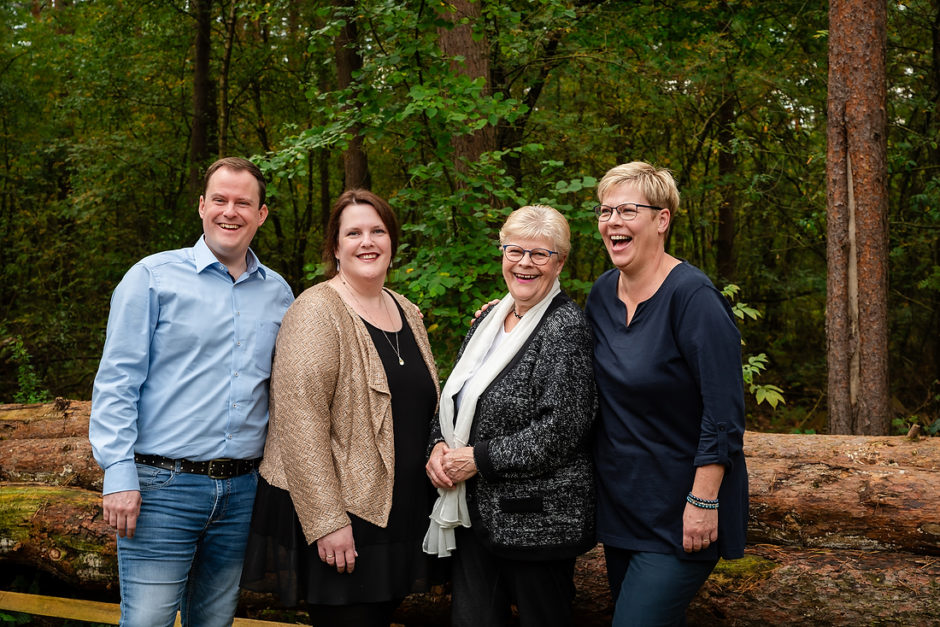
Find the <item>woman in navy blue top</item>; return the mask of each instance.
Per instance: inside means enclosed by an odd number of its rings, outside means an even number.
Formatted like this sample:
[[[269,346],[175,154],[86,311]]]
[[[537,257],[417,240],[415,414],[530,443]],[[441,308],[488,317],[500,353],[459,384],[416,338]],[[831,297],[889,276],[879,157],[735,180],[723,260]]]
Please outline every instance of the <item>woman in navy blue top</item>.
[[[585,309],[595,337],[594,362],[601,409],[594,451],[598,482],[597,525],[599,540],[604,543],[611,589],[616,602],[614,625],[683,625],[688,605],[720,558],[741,558],[745,542],[748,504],[747,473],[742,449],[744,418],[740,339],[729,304],[700,270],[666,253],[664,241],[680,198],[671,174],[640,161],[614,167],[598,185],[597,224],[614,267],[595,282]]]

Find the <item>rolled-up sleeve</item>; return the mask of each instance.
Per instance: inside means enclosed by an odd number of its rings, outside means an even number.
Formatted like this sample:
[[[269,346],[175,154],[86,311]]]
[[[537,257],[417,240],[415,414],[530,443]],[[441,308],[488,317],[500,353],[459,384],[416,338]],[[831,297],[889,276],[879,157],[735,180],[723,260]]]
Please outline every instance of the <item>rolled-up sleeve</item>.
[[[699,440],[693,464],[697,467],[712,464],[721,464],[730,469],[734,460],[742,451],[745,426],[743,383],[741,363],[741,338],[728,304],[717,290],[709,286],[702,286],[692,295],[679,322],[677,332],[678,345],[698,385],[703,405]]]
[[[94,384],[89,429],[89,437],[95,459],[104,471],[103,494],[129,490],[138,490],[139,486],[134,459],[134,448],[138,433],[138,407],[141,387],[148,376],[152,338],[159,314],[159,305],[151,273],[143,264],[137,264],[129,270],[112,295],[105,346]]]

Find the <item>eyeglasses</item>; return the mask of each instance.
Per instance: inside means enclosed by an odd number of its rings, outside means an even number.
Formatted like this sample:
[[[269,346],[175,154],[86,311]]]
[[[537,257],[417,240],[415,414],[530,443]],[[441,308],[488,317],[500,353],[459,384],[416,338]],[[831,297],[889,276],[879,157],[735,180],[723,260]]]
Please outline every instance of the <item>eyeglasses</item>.
[[[642,207],[654,210],[660,210],[663,208],[637,203],[624,203],[615,207],[611,207],[603,204],[598,205],[593,208],[598,220],[604,222],[609,221],[614,212],[618,213],[623,221],[631,221],[635,219],[638,213],[638,209]]]
[[[516,245],[509,244],[500,246],[507,260],[513,262],[517,262],[522,260],[527,252],[532,263],[539,266],[544,265],[548,262],[552,255],[558,254],[558,252],[542,248],[536,248],[529,250]]]

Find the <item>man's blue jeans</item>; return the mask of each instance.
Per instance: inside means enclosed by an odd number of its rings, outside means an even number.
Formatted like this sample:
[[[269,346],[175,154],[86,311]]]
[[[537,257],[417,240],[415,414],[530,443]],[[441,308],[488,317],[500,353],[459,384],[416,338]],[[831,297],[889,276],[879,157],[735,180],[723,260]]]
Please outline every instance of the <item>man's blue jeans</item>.
[[[205,475],[183,473],[137,464],[142,503],[134,538],[117,538],[119,572],[121,591],[121,625],[128,627],[172,627],[178,608],[183,626],[202,627],[231,625],[237,604],[239,584],[258,478],[257,471],[228,479],[212,479]]]

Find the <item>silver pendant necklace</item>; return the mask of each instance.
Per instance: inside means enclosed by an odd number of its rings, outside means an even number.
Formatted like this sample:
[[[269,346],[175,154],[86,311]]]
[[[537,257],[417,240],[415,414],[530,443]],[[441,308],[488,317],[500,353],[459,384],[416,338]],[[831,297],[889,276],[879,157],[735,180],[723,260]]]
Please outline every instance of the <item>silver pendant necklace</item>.
[[[395,344],[393,345],[386,331],[377,325],[373,325],[380,330],[395,353],[398,360],[399,365],[403,366],[405,362],[401,356],[399,342],[399,332],[392,332],[396,340]],[[358,298],[355,292],[340,272],[340,279],[343,285],[363,311],[366,311],[361,302]],[[383,289],[381,297],[388,320],[391,322],[392,320]],[[401,323],[404,324],[404,319]]]
[[[399,332],[392,332],[396,340],[395,345],[392,345],[387,333],[384,329],[380,329],[391,347],[392,347],[398,359],[399,365],[403,366],[405,362],[401,356],[399,344]],[[383,301],[388,319],[392,320],[388,309],[387,302],[383,295]],[[404,325],[404,320],[402,320],[402,324]]]

